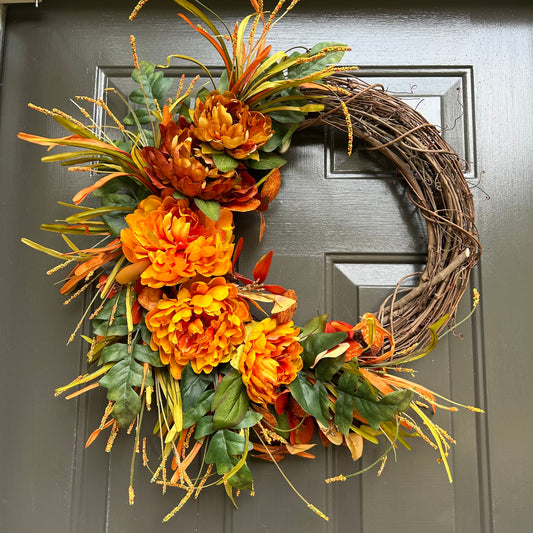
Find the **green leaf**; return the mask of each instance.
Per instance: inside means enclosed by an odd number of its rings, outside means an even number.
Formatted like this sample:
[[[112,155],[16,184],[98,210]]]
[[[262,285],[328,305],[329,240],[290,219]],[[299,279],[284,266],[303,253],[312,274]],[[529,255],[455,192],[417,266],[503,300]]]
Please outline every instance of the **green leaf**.
[[[270,138],[260,149],[264,152],[271,152],[276,149],[283,144],[283,140],[285,136],[289,131],[289,127],[282,124],[273,120],[272,123],[272,129],[274,133]]]
[[[211,438],[208,447],[205,458],[205,462],[209,464],[215,463],[218,475],[222,475],[230,471],[237,462],[233,460],[235,456],[241,456],[245,450],[245,437],[227,429],[223,429],[215,432]],[[254,447],[249,442],[249,451]]]
[[[129,213],[112,213],[108,214],[101,215],[101,218],[108,228],[110,233],[112,236],[119,237],[122,230],[127,228],[129,226],[125,220],[125,216]]]
[[[212,154],[214,163],[219,170],[224,173],[230,171],[234,169],[239,165],[239,161],[231,157],[223,152],[216,152]]]
[[[243,429],[247,428],[252,427],[258,423],[264,416],[256,411],[248,410],[245,415],[241,422],[234,427],[234,429]]]
[[[166,366],[161,360],[160,356],[158,352],[152,350],[149,345],[144,345],[136,344],[133,348],[133,356],[138,362],[143,363],[147,363],[154,367],[162,367]]]
[[[381,422],[394,420],[396,413],[403,411],[408,407],[413,395],[413,391],[395,391],[379,400],[371,390],[368,384],[363,381],[355,392],[353,399],[355,409],[365,418],[373,429],[378,430]]]
[[[301,342],[303,348],[302,359],[304,364],[304,368],[310,368],[314,363],[315,359],[318,354],[326,350],[333,348],[346,339],[347,335],[345,332],[340,332],[326,333],[318,332],[310,335]]]
[[[93,320],[93,335],[112,336],[123,336],[128,334],[128,326],[126,316],[117,316],[111,325],[109,325],[107,320],[103,321]]]
[[[117,343],[107,346],[102,349],[101,354],[99,361],[101,364],[105,364],[113,362],[117,362],[129,357],[127,346],[124,344]]]
[[[195,423],[202,417],[210,410],[213,399],[214,391],[212,390],[207,390],[199,397],[195,404],[186,411],[184,411],[183,418],[183,428],[185,429],[191,427]],[[182,398],[185,396],[183,394]]]
[[[145,94],[148,101],[148,103],[151,108],[156,108],[152,101],[153,99],[152,93],[149,87],[145,85],[145,92],[144,94],[142,88],[138,88],[131,92],[128,97],[131,102],[144,106],[146,105],[145,98]]]
[[[253,490],[253,478],[250,470],[246,463],[244,463],[239,470],[230,477],[228,481],[229,485],[239,490]],[[238,461],[236,458],[232,458],[232,462],[236,465]]]
[[[221,208],[219,203],[213,200],[209,201],[206,201],[199,198],[194,198],[194,202],[200,211],[202,211],[207,217],[216,222],[220,217]]]
[[[323,384],[318,380],[313,386],[307,379],[304,374],[300,372],[292,383],[288,387],[292,395],[301,407],[305,411],[319,421],[323,425],[327,427],[329,423],[329,413],[326,417],[323,411],[323,403],[324,399],[323,390],[327,394]]]
[[[214,413],[213,424],[214,429],[221,429],[234,427],[242,421],[249,407],[249,399],[240,373],[236,371],[232,371],[225,376],[218,385],[213,398],[212,409]]]
[[[136,208],[138,204],[137,200],[128,194],[110,193],[102,197],[102,206],[109,207],[127,207]]]
[[[292,124],[297,124],[301,122],[305,119],[306,113],[298,111],[292,110],[281,110],[277,111],[272,111],[267,114],[274,120],[281,123]],[[301,106],[301,103],[290,102],[287,102],[284,104],[288,106],[293,105]]]
[[[151,113],[145,108],[140,108],[133,111],[137,119],[140,124],[146,124],[150,123]],[[135,126],[137,123],[131,112],[123,119],[123,124],[131,126]]]
[[[198,91],[196,95],[196,99],[203,102],[207,97],[210,93],[210,91],[204,87]]]
[[[151,89],[154,99],[156,99],[160,105],[164,102],[165,97],[173,82],[172,78],[164,78],[163,72],[159,71],[153,74],[151,80]]]
[[[286,160],[274,153],[260,152],[260,160],[246,159],[246,165],[250,168],[261,170],[269,170],[280,167],[286,163]]]
[[[323,314],[314,317],[307,322],[302,330],[300,334],[300,338],[304,338],[314,333],[324,333],[326,325],[329,315],[327,314]]]
[[[289,68],[288,72],[289,78],[299,78],[310,75],[323,69],[330,65],[339,63],[344,55],[344,51],[335,51],[333,52],[327,52],[324,56],[312,61],[301,63]],[[320,52],[326,48],[336,46],[345,46],[341,43],[333,42],[321,42],[312,47],[308,53],[303,55],[310,57]]]
[[[221,75],[219,81],[218,86],[218,90],[222,93],[223,93],[228,90],[229,86],[228,74],[227,70],[224,70]]]
[[[202,438],[213,433],[215,431],[212,426],[213,419],[212,415],[206,415],[199,419],[196,426],[194,436],[195,440],[200,441],[202,440]]]
[[[319,361],[315,368],[315,374],[318,379],[324,382],[330,381],[335,374],[342,368],[345,362],[346,358],[346,353],[344,353],[339,356],[334,358],[325,358]]]
[[[213,377],[211,375],[207,375],[203,373],[197,374],[193,369],[189,362],[183,369],[180,382],[180,386],[182,398],[182,407],[184,411],[186,411],[197,402],[202,394],[213,381]]]
[[[95,197],[102,198],[121,189],[126,188],[130,188],[132,184],[132,180],[127,177],[118,177],[109,181],[91,193]]]
[[[339,389],[335,406],[335,422],[340,432],[344,435],[348,435],[353,419],[353,397]]]
[[[358,376],[348,372],[343,372],[339,379],[338,384],[338,389],[344,392],[349,394],[353,394],[359,385],[360,381]]]
[[[108,389],[107,399],[116,402],[111,413],[121,428],[128,427],[140,411],[141,405],[141,399],[132,387],[140,387],[143,380],[143,367],[132,358],[134,357],[130,357],[115,364],[98,383]]]
[[[143,86],[148,87],[149,85],[149,79],[150,75],[154,72],[155,68],[155,64],[145,61],[139,61],[139,70],[135,69],[132,72],[131,76],[134,81],[138,83],[142,83]]]

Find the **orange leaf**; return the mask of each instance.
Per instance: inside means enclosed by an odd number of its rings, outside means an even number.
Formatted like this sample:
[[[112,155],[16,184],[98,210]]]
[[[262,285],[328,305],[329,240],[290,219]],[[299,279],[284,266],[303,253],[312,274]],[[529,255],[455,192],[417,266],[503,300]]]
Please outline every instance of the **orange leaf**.
[[[139,261],[129,265],[121,269],[118,273],[115,279],[117,282],[123,285],[127,284],[137,279],[140,275],[150,264],[150,260],[146,258]]]
[[[236,270],[235,269],[235,266],[242,249],[243,245],[243,238],[241,237],[238,242],[235,248],[235,249],[232,262],[232,271]]]
[[[344,437],[346,444],[351,452],[352,458],[355,461],[359,459],[362,455],[363,451],[363,438],[361,435],[354,433],[350,433]]]
[[[127,173],[119,172],[115,172],[117,173],[112,173],[105,176],[90,186],[83,189],[76,194],[73,198],[73,202],[77,205],[86,198],[86,196],[106,183],[112,179],[116,177],[123,176],[127,176]]]
[[[253,276],[254,280],[260,283],[264,282],[268,274],[271,264],[273,255],[273,251],[271,250],[258,261],[254,268],[253,272]]]

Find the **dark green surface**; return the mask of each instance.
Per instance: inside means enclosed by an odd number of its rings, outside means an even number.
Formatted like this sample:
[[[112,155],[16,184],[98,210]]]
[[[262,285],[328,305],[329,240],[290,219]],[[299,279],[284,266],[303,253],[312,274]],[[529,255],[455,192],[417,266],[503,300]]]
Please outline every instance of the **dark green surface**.
[[[53,246],[60,246],[59,238],[38,231],[39,224],[61,216],[57,200],[68,200],[86,181],[40,160],[44,150],[15,139],[18,131],[54,136],[62,133],[58,126],[26,107],[27,102],[72,111],[68,98],[78,94],[95,95],[108,83],[127,89],[128,69],[132,67],[128,36],[135,33],[141,58],[161,63],[168,54],[183,52],[216,66],[219,62],[204,42],[175,17],[177,10],[170,2],[152,0],[132,24],[126,20],[133,1],[81,2],[46,0],[38,10],[30,6],[10,6],[7,10],[0,107],[0,176],[2,187],[1,228],[3,267],[0,271],[2,293],[2,409],[0,525],[1,533],[192,531],[203,533],[261,531],[395,533],[525,533],[531,531],[533,494],[530,445],[533,435],[528,397],[532,369],[529,346],[533,209],[532,156],[533,76],[533,9],[515,7],[501,11],[456,3],[440,8],[401,3],[364,9],[349,1],[322,2],[306,0],[272,32],[276,50],[328,39],[349,43],[353,49],[343,62],[362,66],[362,74],[404,94],[413,89],[413,103],[433,120],[453,129],[444,133],[472,165],[475,198],[484,254],[473,284],[482,291],[482,306],[471,327],[462,326],[463,341],[450,335],[428,359],[417,364],[419,381],[458,401],[487,408],[486,416],[465,413],[438,416],[442,426],[450,428],[458,443],[450,459],[455,481],[451,486],[431,449],[415,441],[416,453],[399,450],[397,464],[391,458],[380,479],[372,472],[345,484],[326,486],[321,480],[339,472],[349,473],[370,463],[379,453],[369,444],[363,461],[353,465],[346,450],[316,450],[317,460],[290,459],[281,464],[292,481],[315,504],[333,518],[327,524],[305,509],[269,463],[253,462],[257,496],[241,496],[236,512],[221,490],[210,489],[199,500],[190,502],[170,524],[160,526],[160,520],[182,497],[172,490],[163,498],[141,467],[137,469],[135,507],[127,506],[131,440],[119,439],[110,458],[103,450],[105,437],[84,451],[86,437],[98,424],[105,401],[102,390],[76,403],[53,398],[53,389],[77,375],[83,360],[81,343],[64,346],[82,311],[82,301],[65,306],[45,271],[56,263],[19,243],[22,236]],[[297,318],[301,323],[318,311],[329,311],[336,319],[351,320],[376,306],[384,292],[419,262],[424,249],[424,228],[402,190],[380,161],[356,158],[345,162],[343,141],[336,140],[332,150],[324,147],[325,133],[319,129],[296,141],[283,172],[283,188],[267,216],[267,233],[261,245],[257,244],[258,216],[244,216],[246,246],[241,268],[246,271],[269,248],[277,252],[268,281],[296,288],[300,303]],[[249,12],[244,0],[226,14],[228,22]]]

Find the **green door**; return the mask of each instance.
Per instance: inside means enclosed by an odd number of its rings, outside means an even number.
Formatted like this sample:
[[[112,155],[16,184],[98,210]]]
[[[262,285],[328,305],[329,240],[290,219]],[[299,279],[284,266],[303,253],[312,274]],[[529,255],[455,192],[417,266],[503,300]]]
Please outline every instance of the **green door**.
[[[30,5],[8,6],[1,21],[5,22],[0,110],[2,281],[1,463],[0,531],[7,533],[184,531],[239,533],[263,531],[397,533],[520,533],[530,531],[533,471],[529,447],[533,434],[528,396],[533,368],[527,344],[530,308],[533,211],[532,152],[533,80],[533,11],[532,7],[495,10],[467,1],[457,8],[413,8],[413,2],[381,2],[376,8],[342,0],[323,2],[304,0],[271,33],[275,51],[328,40],[351,44],[343,63],[360,66],[360,76],[398,93],[443,129],[443,135],[468,162],[484,253],[471,283],[482,293],[482,305],[472,321],[444,339],[435,352],[417,365],[417,381],[460,402],[485,408],[486,415],[439,413],[437,423],[450,430],[457,441],[450,458],[455,483],[450,485],[435,452],[422,442],[413,442],[414,451],[399,449],[396,463],[391,456],[380,478],[375,469],[345,483],[325,485],[324,478],[370,466],[383,449],[367,443],[363,460],[353,464],[346,449],[315,449],[316,459],[289,458],[280,465],[296,487],[331,519],[327,524],[304,507],[271,464],[254,460],[255,496],[241,495],[236,511],[219,486],[190,501],[170,523],[161,525],[161,519],[182,497],[171,489],[162,497],[160,487],[149,483],[150,472],[136,468],[136,504],[127,505],[132,440],[118,438],[111,455],[104,453],[105,438],[84,450],[88,435],[98,426],[106,398],[97,392],[69,402],[53,398],[53,390],[83,371],[85,347],[80,342],[64,347],[83,310],[82,300],[64,306],[57,287],[43,273],[56,264],[19,243],[23,236],[58,249],[60,238],[39,232],[40,223],[64,216],[58,200],[68,201],[87,182],[57,166],[41,164],[42,150],[16,139],[19,130],[49,136],[63,135],[58,125],[26,107],[28,103],[74,111],[68,100],[74,95],[100,96],[109,85],[129,93],[132,64],[128,35],[135,33],[140,57],[160,64],[172,53],[184,53],[215,67],[219,61],[200,37],[175,16],[178,10],[171,1],[151,0],[132,23],[126,20],[134,2],[45,0],[38,9]],[[259,218],[247,215],[239,217],[247,245],[241,268],[248,272],[259,257],[272,248],[276,254],[268,281],[294,288],[299,296],[298,323],[320,311],[351,322],[366,311],[372,311],[402,276],[420,269],[424,262],[425,229],[402,184],[386,162],[361,153],[347,159],[344,139],[318,127],[294,139],[279,196],[268,212],[265,238],[258,244]],[[250,12],[247,0],[210,4],[231,25]],[[182,63],[170,73],[196,75],[195,67]],[[471,304],[466,297],[459,314],[467,314]]]

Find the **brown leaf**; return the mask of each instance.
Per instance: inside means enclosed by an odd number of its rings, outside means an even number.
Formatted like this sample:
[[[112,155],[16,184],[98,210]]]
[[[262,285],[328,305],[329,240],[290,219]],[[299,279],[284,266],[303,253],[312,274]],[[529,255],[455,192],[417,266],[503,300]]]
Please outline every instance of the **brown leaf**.
[[[327,428],[317,421],[318,426],[322,434],[325,435],[330,442],[336,445],[341,445],[343,441],[343,436],[340,432],[332,420],[329,422],[329,426]]]
[[[346,444],[351,452],[352,458],[355,461],[359,459],[362,455],[363,451],[363,438],[361,435],[354,433],[350,433],[344,437]]]
[[[294,290],[290,289],[285,291],[282,296],[289,299],[293,301],[286,309],[282,310],[277,313],[273,313],[272,317],[275,318],[278,323],[282,323],[290,321],[293,317],[296,311],[297,307],[297,296]]]

